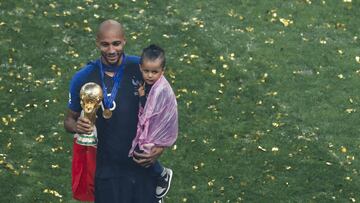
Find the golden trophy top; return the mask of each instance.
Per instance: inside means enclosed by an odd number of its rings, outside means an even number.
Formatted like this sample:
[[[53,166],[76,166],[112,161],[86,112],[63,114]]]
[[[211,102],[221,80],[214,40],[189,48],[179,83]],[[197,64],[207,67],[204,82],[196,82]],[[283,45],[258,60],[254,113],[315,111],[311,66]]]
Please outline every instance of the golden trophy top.
[[[102,89],[99,85],[93,82],[90,82],[83,85],[80,91],[80,95],[81,105],[85,114],[96,114],[96,112],[100,105],[103,98],[103,94]]]

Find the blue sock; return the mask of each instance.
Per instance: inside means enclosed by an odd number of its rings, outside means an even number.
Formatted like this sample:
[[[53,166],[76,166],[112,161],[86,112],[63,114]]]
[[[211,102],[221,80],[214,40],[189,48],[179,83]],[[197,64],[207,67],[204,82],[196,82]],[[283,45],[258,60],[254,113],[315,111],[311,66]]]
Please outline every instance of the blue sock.
[[[154,173],[157,177],[159,177],[163,176],[164,168],[160,163],[161,162],[157,161],[151,166]]]

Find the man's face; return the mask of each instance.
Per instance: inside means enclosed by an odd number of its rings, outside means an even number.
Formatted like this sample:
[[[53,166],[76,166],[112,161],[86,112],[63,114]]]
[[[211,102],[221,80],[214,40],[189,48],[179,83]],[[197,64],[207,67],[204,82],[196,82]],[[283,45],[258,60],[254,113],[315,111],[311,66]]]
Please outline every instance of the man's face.
[[[121,34],[120,33],[113,30],[108,30],[110,31],[103,31],[100,36],[97,40],[97,47],[100,49],[102,57],[105,63],[109,65],[114,65],[118,64],[119,61],[122,54],[124,50],[124,47],[126,43],[125,37]]]
[[[143,77],[146,83],[151,85],[155,83],[163,74],[164,71],[162,67],[161,66],[161,60],[158,59],[153,61],[149,60],[144,60],[142,64],[140,66]]]

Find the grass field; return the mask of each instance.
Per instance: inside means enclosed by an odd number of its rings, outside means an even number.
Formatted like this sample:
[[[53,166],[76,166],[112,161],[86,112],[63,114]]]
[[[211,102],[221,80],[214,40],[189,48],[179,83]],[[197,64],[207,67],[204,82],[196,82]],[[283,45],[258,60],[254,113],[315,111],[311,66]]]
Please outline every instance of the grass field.
[[[260,0],[194,1],[184,0],[158,1],[101,1],[86,0],[80,1],[16,0],[12,1],[0,0],[0,202],[77,202],[71,199],[71,167],[72,135],[65,133],[62,123],[67,106],[68,85],[72,75],[86,63],[98,57],[94,41],[94,32],[98,24],[105,19],[111,18],[121,21],[127,29],[126,53],[139,55],[142,48],[155,42],[167,50],[168,66],[166,76],[170,80],[178,98],[180,121],[180,134],[176,145],[162,156],[161,161],[174,170],[174,182],[165,202],[214,203],[237,202],[353,202],[360,201],[359,189],[360,185],[360,142],[359,95],[360,77],[360,2],[356,0]]]

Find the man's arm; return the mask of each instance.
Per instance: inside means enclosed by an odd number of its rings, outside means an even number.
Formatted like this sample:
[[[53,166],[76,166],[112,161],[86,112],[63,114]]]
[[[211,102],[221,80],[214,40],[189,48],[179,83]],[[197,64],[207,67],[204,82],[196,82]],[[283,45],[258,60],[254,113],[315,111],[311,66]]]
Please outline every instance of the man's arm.
[[[91,124],[90,120],[86,119],[88,118],[80,117],[80,112],[76,112],[69,109],[66,116],[64,120],[64,126],[65,130],[71,133],[90,134],[92,131],[93,133],[93,127]]]
[[[155,163],[155,162],[161,155],[165,149],[164,147],[153,147],[150,153],[149,154],[143,153],[137,153],[135,150],[134,152],[133,160],[137,163],[144,167],[148,167]],[[138,159],[134,158],[135,157],[139,158]]]

